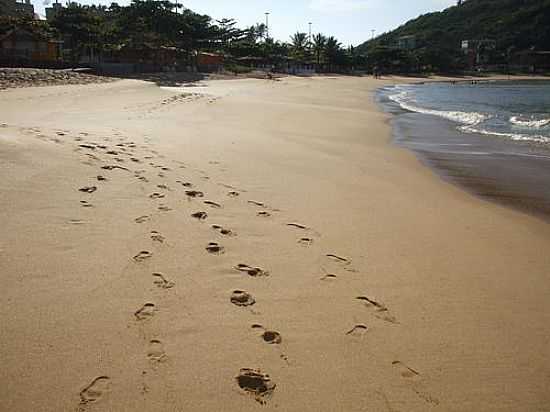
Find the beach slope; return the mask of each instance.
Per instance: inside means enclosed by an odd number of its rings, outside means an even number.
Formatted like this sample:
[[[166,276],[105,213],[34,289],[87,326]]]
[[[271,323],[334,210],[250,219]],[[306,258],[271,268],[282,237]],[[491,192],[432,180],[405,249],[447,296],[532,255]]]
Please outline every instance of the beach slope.
[[[392,145],[388,115],[379,112],[372,94],[382,83],[363,78],[323,77],[306,79],[214,81],[172,90],[132,79],[108,83],[0,91],[0,226],[1,326],[0,411],[256,411],[262,403],[267,411],[545,411],[550,401],[550,224],[474,197],[439,179],[409,152]]]

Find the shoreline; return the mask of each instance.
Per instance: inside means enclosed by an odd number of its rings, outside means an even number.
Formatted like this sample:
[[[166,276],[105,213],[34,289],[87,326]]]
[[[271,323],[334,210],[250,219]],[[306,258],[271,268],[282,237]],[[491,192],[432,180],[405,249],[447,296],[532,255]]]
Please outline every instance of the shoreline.
[[[472,133],[465,134],[457,129],[456,123],[430,115],[410,111],[402,108],[396,103],[388,99],[387,95],[381,87],[377,92],[377,100],[383,110],[393,115],[390,122],[393,132],[394,143],[415,153],[423,164],[445,181],[458,186],[472,195],[491,202],[509,207],[542,219],[547,222],[550,220],[550,191],[546,190],[546,182],[550,177],[547,173],[547,165],[550,154],[548,148],[537,144],[507,141],[495,136]],[[495,78],[488,81],[503,81]]]
[[[2,91],[0,141],[2,226],[0,272],[7,287],[0,301],[6,309],[0,316],[8,337],[0,346],[6,360],[0,390],[0,409],[20,412],[41,405],[47,410],[88,409],[92,411],[240,410],[258,411],[258,399],[237,384],[245,367],[269,376],[269,395],[260,398],[266,410],[310,411],[427,410],[517,411],[542,409],[548,402],[547,376],[550,369],[548,280],[550,227],[533,217],[481,200],[441,180],[410,151],[392,143],[391,116],[381,111],[372,97],[381,83],[368,78],[286,78],[278,82],[242,80],[204,82],[205,93],[194,95],[132,80],[96,85]],[[280,333],[281,341],[272,345],[264,339],[264,330]]]

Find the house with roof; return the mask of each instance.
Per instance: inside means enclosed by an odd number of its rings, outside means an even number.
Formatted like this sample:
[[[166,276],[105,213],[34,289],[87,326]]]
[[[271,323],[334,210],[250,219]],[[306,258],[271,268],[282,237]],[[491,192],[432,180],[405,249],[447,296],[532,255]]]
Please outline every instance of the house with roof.
[[[41,34],[31,32],[22,28],[14,28],[0,36],[0,61],[28,63],[41,63],[56,62],[60,60],[62,55],[62,42],[60,41],[51,39]]]

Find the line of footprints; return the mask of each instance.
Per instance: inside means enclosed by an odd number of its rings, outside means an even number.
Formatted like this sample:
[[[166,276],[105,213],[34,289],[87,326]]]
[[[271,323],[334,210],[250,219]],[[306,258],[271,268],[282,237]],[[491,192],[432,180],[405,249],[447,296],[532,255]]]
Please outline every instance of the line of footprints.
[[[149,151],[150,155],[146,156],[142,159],[137,158],[133,151],[137,146],[134,142],[116,144],[115,148],[91,142],[82,142],[83,137],[89,136],[84,133],[75,139],[78,143],[77,151],[85,151],[86,164],[93,165],[94,161],[105,162],[97,155],[102,151],[113,159],[115,163],[100,166],[101,174],[97,175],[95,184],[81,187],[77,190],[89,197],[99,189],[98,184],[108,182],[109,178],[104,176],[104,172],[123,171],[131,174],[143,184],[150,181],[146,174],[147,170],[141,169],[133,171],[123,164],[130,163],[140,164],[149,161],[148,165],[158,170],[157,176],[164,179],[171,170],[168,166],[154,164],[151,160],[155,158],[163,158],[155,151]],[[258,369],[242,368],[234,380],[243,393],[250,394],[257,402],[264,404],[271,398],[277,386],[267,374]],[[97,376],[80,393],[80,408],[101,399],[110,389],[111,378],[107,376]],[[374,315],[381,320],[394,324],[399,323],[386,306],[372,297],[364,296],[356,296],[357,302],[372,310]],[[204,200],[205,192],[195,189],[193,183],[181,180],[174,181],[183,187],[185,195],[191,200],[201,199],[202,203],[214,210],[223,208],[222,204],[209,200]],[[257,301],[252,294],[244,290],[234,290],[229,297],[229,302],[239,307],[251,308]],[[266,328],[258,323],[251,326],[267,344],[278,345],[282,343],[281,333]],[[162,342],[156,339],[150,339],[147,354],[148,359],[152,362],[163,362],[167,357]],[[290,229],[294,229],[312,235],[300,237],[297,242],[306,248],[314,243],[315,231],[303,224],[292,222],[285,225]],[[236,265],[233,269],[255,278],[264,278],[270,276],[268,270],[242,263]],[[155,303],[147,302],[133,314],[137,322],[152,320],[157,309]],[[348,258],[330,253],[323,257],[341,270],[356,272]],[[420,373],[399,361],[394,361],[392,365],[399,370],[402,377],[413,380],[419,377]],[[247,203],[260,209],[255,214],[260,218],[268,218],[278,211],[261,202],[250,200]],[[163,289],[170,289],[176,286],[174,282],[161,273],[155,272],[152,276],[154,285]],[[148,195],[151,200],[162,201],[172,189],[167,184],[158,184],[154,192]],[[357,324],[343,333],[353,338],[362,338],[370,328],[365,324]],[[210,242],[205,247],[206,252],[213,255],[225,254],[225,248],[219,242]],[[138,264],[152,257],[153,253],[144,249],[133,256],[133,260]],[[210,227],[223,236],[238,236],[235,232],[218,224]],[[197,211],[190,216],[199,221],[205,221],[210,217],[207,211]],[[149,236],[153,242],[164,243],[166,238],[157,231],[152,231]],[[339,276],[323,269],[322,281],[335,281]],[[242,194],[229,185],[220,184],[232,190],[226,194],[231,198],[237,198]],[[134,218],[135,223],[141,224],[150,220],[153,215],[144,215]],[[94,204],[88,199],[79,201],[82,207],[93,208]],[[156,209],[160,212],[170,212],[171,208],[161,203]],[[286,355],[281,354],[282,359],[287,360]],[[208,180],[208,176],[202,176],[203,180]],[[181,163],[180,168],[187,167]]]

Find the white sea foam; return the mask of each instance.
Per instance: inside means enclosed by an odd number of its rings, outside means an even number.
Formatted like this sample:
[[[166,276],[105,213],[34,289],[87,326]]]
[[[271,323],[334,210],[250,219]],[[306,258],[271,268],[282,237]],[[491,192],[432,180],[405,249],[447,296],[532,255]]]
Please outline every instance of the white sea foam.
[[[405,86],[398,86],[392,88],[398,93],[389,94],[389,99],[400,105],[403,109],[413,112],[432,115],[447,119],[460,124],[459,130],[468,133],[473,133],[496,136],[510,139],[516,141],[520,141],[550,144],[550,137],[541,135],[530,135],[518,133],[507,133],[488,130],[480,125],[493,117],[487,114],[475,112],[449,111],[444,111],[424,108],[420,107],[413,103],[413,98]],[[515,116],[510,118],[510,122],[519,126],[540,129],[550,124],[550,119],[528,120]]]
[[[474,133],[494,136],[508,138],[515,141],[542,143],[546,144],[550,143],[550,137],[539,135],[527,135],[511,133],[506,133],[486,130],[482,128],[477,128],[470,126],[464,126],[459,129],[468,133]]]
[[[405,109],[414,112],[433,115],[453,121],[457,123],[469,125],[476,125],[489,119],[490,116],[482,113],[472,112],[450,111],[445,111],[423,108],[412,103],[409,93],[397,85],[396,90],[403,90],[398,93],[389,96],[390,99],[398,104]]]
[[[518,116],[513,116],[508,120],[514,125],[527,128],[539,129],[550,125],[550,118],[544,119],[535,119],[531,118],[531,119],[522,118]]]

